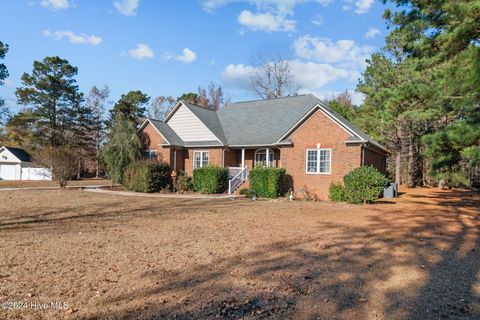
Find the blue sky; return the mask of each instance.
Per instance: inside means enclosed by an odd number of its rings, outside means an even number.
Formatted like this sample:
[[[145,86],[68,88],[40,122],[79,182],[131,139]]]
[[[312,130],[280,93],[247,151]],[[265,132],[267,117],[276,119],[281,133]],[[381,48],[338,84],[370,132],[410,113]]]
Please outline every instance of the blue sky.
[[[347,89],[353,91],[365,65],[365,59],[384,45],[386,26],[382,16],[385,7],[381,2],[371,0],[141,0],[1,0],[2,16],[0,23],[0,40],[11,46],[5,61],[10,75],[0,93],[13,112],[18,111],[14,94],[15,88],[21,85],[20,77],[25,72],[31,72],[33,61],[57,54],[79,69],[77,80],[81,90],[86,93],[94,85],[109,85],[111,92],[110,100],[114,101],[130,90],[141,90],[152,97],[163,95],[179,96],[182,92],[195,91],[199,85],[206,86],[211,81],[222,84],[233,102],[257,98],[248,87],[252,67],[251,63],[259,53],[274,54],[281,52],[290,58],[293,75],[301,93],[313,93],[322,98]],[[355,101],[361,101],[360,95],[355,95]]]

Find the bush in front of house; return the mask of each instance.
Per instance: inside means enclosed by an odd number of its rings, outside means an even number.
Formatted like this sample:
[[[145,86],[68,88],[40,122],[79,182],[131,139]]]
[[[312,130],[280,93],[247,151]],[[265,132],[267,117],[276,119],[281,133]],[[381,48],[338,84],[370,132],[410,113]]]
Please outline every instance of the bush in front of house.
[[[329,188],[329,199],[332,201],[337,202],[341,202],[346,201],[345,189],[342,183],[331,183],[330,187]]]
[[[258,196],[266,198],[276,198],[285,194],[285,177],[286,171],[282,168],[270,168],[256,167],[250,171],[249,176],[249,180],[250,190]]]
[[[138,161],[127,166],[124,173],[124,187],[128,190],[138,192],[143,192],[148,193],[157,192],[163,189],[170,188],[172,184],[170,166],[166,163],[159,163],[151,161]]]
[[[177,175],[175,183],[175,191],[180,193],[184,193],[188,191],[193,190],[193,184],[191,176],[190,178],[182,169]]]
[[[204,193],[209,193],[213,194],[222,193],[227,190],[228,186],[228,177],[229,173],[228,168],[215,166],[206,166],[204,167],[195,169],[193,172],[193,185],[194,191]]]
[[[353,170],[344,176],[345,200],[350,203],[355,204],[370,203],[378,199],[382,193],[384,188],[389,181],[385,176],[372,166],[362,166]]]

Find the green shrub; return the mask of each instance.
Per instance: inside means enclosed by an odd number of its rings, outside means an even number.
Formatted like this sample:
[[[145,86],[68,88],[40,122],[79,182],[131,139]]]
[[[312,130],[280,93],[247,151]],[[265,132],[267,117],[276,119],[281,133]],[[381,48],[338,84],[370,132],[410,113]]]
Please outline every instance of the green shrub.
[[[239,194],[241,195],[245,195],[248,196],[251,192],[252,191],[248,188],[243,188],[239,190]]]
[[[345,190],[343,184],[339,183],[331,183],[330,187],[329,188],[329,196],[330,200],[337,202],[341,202],[346,201]]]
[[[285,175],[286,171],[282,168],[269,168],[257,167],[250,171],[249,176],[250,190],[260,197],[269,198],[276,198],[285,194]]]
[[[192,178],[186,175],[185,171],[180,171],[177,175],[177,176],[175,184],[175,191],[177,192],[184,193],[188,191],[193,190],[193,185]]]
[[[379,198],[382,193],[384,188],[388,182],[388,179],[372,166],[362,166],[353,170],[344,176],[345,200],[350,203],[356,204],[369,203]]]
[[[138,192],[144,192],[148,193],[161,191],[161,189],[170,188],[172,184],[169,165],[165,163],[160,163],[148,161],[141,161],[139,162],[135,162],[128,165],[124,173],[124,187],[128,190]]]
[[[201,168],[195,169],[193,173],[193,187],[195,191],[203,193],[223,193],[228,187],[228,175],[229,173],[228,168],[215,166],[206,166]]]

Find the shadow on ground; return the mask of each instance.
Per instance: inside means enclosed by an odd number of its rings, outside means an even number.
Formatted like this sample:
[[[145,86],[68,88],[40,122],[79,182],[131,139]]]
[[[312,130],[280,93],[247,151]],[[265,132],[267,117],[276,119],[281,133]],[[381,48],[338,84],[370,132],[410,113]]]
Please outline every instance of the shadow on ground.
[[[299,319],[480,319],[480,291],[479,274],[480,254],[478,209],[480,205],[480,195],[472,192],[443,193],[411,198],[412,209],[399,211],[390,205],[368,218],[368,225],[360,227],[338,223],[320,223],[314,226],[319,237],[309,236],[308,232],[302,237],[273,243],[244,254],[218,259],[209,264],[186,266],[182,272],[153,271],[141,275],[155,285],[147,289],[133,290],[104,301],[109,304],[124,305],[137,298],[144,302],[141,307],[125,308],[114,313],[102,313],[91,316],[91,319],[107,317],[117,319],[161,319],[165,318],[184,319],[203,318],[244,319],[284,318]]]

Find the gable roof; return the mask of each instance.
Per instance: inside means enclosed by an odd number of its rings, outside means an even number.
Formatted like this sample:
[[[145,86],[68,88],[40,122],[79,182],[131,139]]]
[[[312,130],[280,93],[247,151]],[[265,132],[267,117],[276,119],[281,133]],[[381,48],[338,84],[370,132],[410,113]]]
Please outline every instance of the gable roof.
[[[192,104],[188,102],[182,100],[181,102],[202,122],[203,122],[222,143],[222,144],[226,144],[226,141],[223,129],[218,117],[218,113],[200,106]]]
[[[25,150],[18,148],[3,146],[5,147],[0,148],[0,152],[3,149],[5,149],[11,152],[19,161],[26,162],[31,162],[32,160],[30,154],[25,151]]]
[[[284,133],[295,125],[302,117],[306,115],[317,102],[316,97],[309,95],[297,96],[266,100],[251,101],[235,103],[227,105],[218,111],[219,118],[223,126],[226,137],[229,145],[274,145]]]
[[[321,109],[329,118],[352,135],[345,143],[368,143],[385,152],[390,153],[386,149],[322,101],[310,94],[273,99],[250,101],[228,104],[218,111],[212,111],[185,101],[180,101],[168,115],[164,121],[168,121],[182,103],[222,142],[210,141],[198,141],[193,144],[182,140],[167,123],[157,120],[151,120],[159,132],[168,140],[169,144],[181,146],[192,146],[196,145],[207,146],[253,146],[288,145],[292,143],[289,138],[292,132],[316,111]]]
[[[144,125],[148,122],[150,122],[166,141],[167,144],[175,146],[182,146],[184,145],[183,141],[175,132],[172,128],[162,121],[160,120],[151,119],[147,119],[147,121],[143,123],[140,129],[140,130],[144,128]]]

